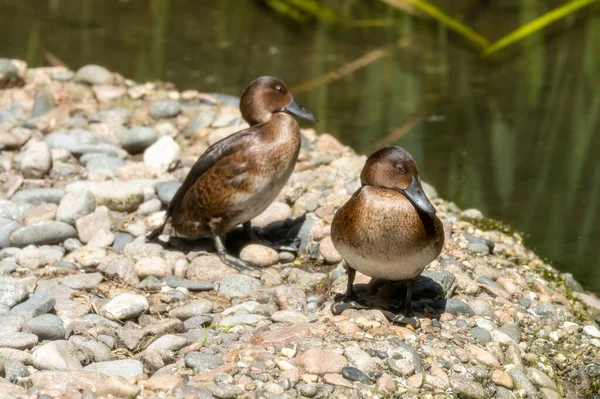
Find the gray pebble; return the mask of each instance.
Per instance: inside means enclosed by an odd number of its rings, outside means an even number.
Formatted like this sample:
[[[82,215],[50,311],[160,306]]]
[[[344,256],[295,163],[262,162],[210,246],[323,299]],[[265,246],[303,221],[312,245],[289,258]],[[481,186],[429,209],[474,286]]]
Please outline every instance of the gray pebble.
[[[90,191],[84,190],[69,192],[61,199],[57,212],[56,219],[65,223],[74,224],[76,220],[93,212],[96,207],[96,203],[94,195]]]
[[[32,117],[36,117],[44,115],[51,111],[55,106],[54,97],[50,91],[45,88],[41,88],[36,92],[35,97],[33,108],[31,114]]]
[[[14,259],[15,258],[6,258],[1,261],[0,262],[0,276],[4,275],[8,275],[15,271],[17,269],[18,265]]]
[[[15,221],[19,221],[27,215],[34,207],[34,205],[27,203],[19,203],[6,200],[0,200],[0,217],[5,219],[9,219]]]
[[[195,372],[201,372],[210,371],[224,364],[224,362],[220,356],[216,355],[207,354],[198,352],[191,352],[186,354],[184,359],[186,366],[195,370]]]
[[[26,145],[23,152],[18,157],[18,162],[22,173],[25,178],[30,178],[34,179],[43,178],[50,170],[52,166],[52,158],[49,146],[45,142],[30,140]]]
[[[181,287],[193,292],[206,291],[210,291],[214,289],[214,284],[209,282],[183,279],[177,276],[168,276],[162,280],[171,288],[176,288]]]
[[[451,388],[458,394],[458,397],[473,399],[483,399],[486,397],[485,392],[481,384],[471,380],[464,376],[457,374],[451,374],[449,380]]]
[[[475,327],[470,330],[470,332],[471,336],[476,339],[479,343],[484,344],[488,343],[492,340],[491,335],[488,330],[485,329],[480,327]]]
[[[223,384],[221,385],[217,385],[213,390],[213,396],[220,399],[231,399],[236,398],[242,393],[242,389],[235,385],[227,384]]]
[[[144,150],[157,141],[158,137],[157,133],[152,127],[134,127],[128,130],[122,139],[121,143],[124,149],[131,154],[135,154],[144,152]]]
[[[42,221],[29,226],[22,227],[12,232],[10,236],[10,245],[12,246],[21,247],[29,245],[34,245],[57,244],[75,236],[76,232],[72,226],[63,222],[55,221]]]
[[[529,397],[537,397],[538,392],[534,385],[531,382],[527,376],[524,371],[517,367],[512,367],[506,371],[512,376],[516,389],[525,389]]]
[[[119,232],[115,232],[114,235],[114,241],[112,246],[117,252],[122,253],[126,245],[134,241],[135,238],[130,234],[128,233]]]
[[[576,292],[584,292],[583,288],[580,284],[573,276],[571,273],[566,273],[564,274],[565,278],[565,284],[571,291]]]
[[[256,292],[262,287],[260,281],[252,277],[240,274],[235,274],[224,278],[219,281],[219,293],[224,296],[229,297],[242,297],[247,296]]]
[[[65,190],[61,188],[33,188],[31,189],[27,189],[21,190],[15,193],[11,198],[11,202],[22,203],[27,203],[35,205],[39,205],[43,203],[50,203],[59,204],[62,198],[65,194]]]
[[[186,138],[190,138],[197,132],[209,127],[215,116],[216,111],[216,107],[210,107],[209,109],[203,110],[191,120],[184,130],[184,134]]]
[[[88,290],[96,288],[104,279],[103,275],[100,273],[79,273],[77,274],[73,274],[63,278],[60,281],[61,284],[75,290]]]
[[[517,343],[520,343],[522,335],[521,330],[517,325],[509,323],[507,323],[498,329],[498,330],[504,333],[510,337],[511,339]]]
[[[3,359],[4,365],[4,378],[11,383],[16,384],[22,380],[30,375],[28,368],[22,363],[18,361],[13,360]]]
[[[144,373],[143,364],[139,360],[131,359],[126,359],[124,360],[118,360],[94,363],[84,367],[84,371],[89,371],[98,372],[107,375],[121,376],[126,379],[128,379]]]
[[[73,78],[74,81],[94,85],[112,85],[114,82],[114,78],[111,72],[102,66],[90,64],[82,67],[76,72]]]
[[[160,200],[164,205],[168,205],[181,185],[183,184],[179,182],[158,182],[155,187]]]
[[[33,318],[47,313],[52,310],[55,304],[55,299],[49,295],[45,292],[36,292],[29,297],[26,301],[19,304],[15,306],[11,309],[11,314],[15,315],[19,315],[23,316],[27,318]]]
[[[443,298],[448,297],[456,283],[455,275],[450,272],[443,270],[425,270],[419,277],[415,285],[413,294],[417,297],[423,297],[432,298],[441,297]]]
[[[454,315],[463,314],[472,316],[475,314],[473,310],[466,303],[461,300],[454,298],[447,298],[447,299],[440,301],[440,305],[443,305],[445,311]]]
[[[35,317],[27,321],[25,325],[28,331],[38,336],[39,340],[64,340],[66,332],[62,320],[57,316],[50,314],[44,314],[37,317]]]
[[[86,169],[89,173],[100,172],[105,172],[112,176],[115,174],[116,170],[126,164],[123,160],[116,157],[108,156],[103,156],[101,157],[96,157],[89,160],[86,165]]]
[[[0,348],[6,348],[22,350],[33,348],[38,342],[38,337],[34,334],[22,332],[13,332],[9,334],[4,334],[0,335]]]
[[[152,103],[149,108],[149,113],[151,117],[155,119],[170,118],[178,115],[181,111],[181,107],[178,101],[172,100],[164,100]]]
[[[20,224],[10,219],[0,218],[0,248],[4,248],[9,246],[10,241],[9,240],[10,234],[15,230],[21,227]]]

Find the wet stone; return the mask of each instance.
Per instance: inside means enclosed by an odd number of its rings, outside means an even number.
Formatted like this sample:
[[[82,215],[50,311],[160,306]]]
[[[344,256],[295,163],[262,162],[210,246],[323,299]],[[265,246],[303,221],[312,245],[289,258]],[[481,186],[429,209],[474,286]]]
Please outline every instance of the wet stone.
[[[369,377],[362,371],[354,367],[348,367],[350,366],[342,368],[342,376],[346,379],[352,381],[361,382],[361,383],[370,385],[372,383]]]

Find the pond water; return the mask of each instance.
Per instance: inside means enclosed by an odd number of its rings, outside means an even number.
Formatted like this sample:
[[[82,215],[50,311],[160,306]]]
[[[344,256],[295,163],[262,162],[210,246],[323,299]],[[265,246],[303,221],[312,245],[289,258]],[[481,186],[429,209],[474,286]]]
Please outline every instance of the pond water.
[[[25,59],[33,66],[62,62],[73,69],[96,62],[137,81],[170,80],[181,88],[237,94],[255,77],[267,74],[283,78],[292,88],[300,102],[321,119],[316,131],[330,133],[363,154],[390,143],[403,146],[415,156],[424,179],[435,185],[442,196],[465,208],[478,208],[488,216],[506,221],[525,234],[528,245],[559,269],[573,273],[586,288],[600,292],[600,10],[596,5],[488,58],[479,57],[477,47],[432,20],[393,10],[381,1],[322,1],[337,11],[338,23],[313,20],[300,24],[256,1],[241,0],[120,0],[4,0],[0,2],[0,56]],[[494,40],[564,1],[520,0],[487,1],[439,0],[434,3]]]

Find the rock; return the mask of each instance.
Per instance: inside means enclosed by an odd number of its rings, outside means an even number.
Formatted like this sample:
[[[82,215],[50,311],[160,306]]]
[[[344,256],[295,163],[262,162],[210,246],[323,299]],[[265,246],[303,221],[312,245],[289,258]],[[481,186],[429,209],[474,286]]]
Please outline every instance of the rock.
[[[268,208],[255,218],[251,220],[252,226],[261,227],[266,227],[273,223],[283,221],[291,217],[292,213],[292,209],[288,204],[281,202],[276,201],[271,203]]]
[[[178,276],[172,276],[174,275],[165,277],[163,280],[169,287],[174,288],[184,288],[191,292],[206,291],[210,291],[215,289],[215,285],[209,282],[192,280],[183,279]]]
[[[23,152],[19,156],[19,166],[22,173],[25,178],[35,179],[44,177],[50,170],[52,166],[52,159],[50,149],[46,143],[42,141],[36,141],[30,140],[26,145]]]
[[[463,211],[462,210],[461,215],[460,215],[462,219],[467,220],[479,220],[483,219],[483,215],[480,210],[474,209],[467,209]]]
[[[37,387],[53,391],[66,392],[66,397],[81,397],[81,391],[91,391],[99,397],[116,397],[133,399],[140,393],[141,389],[135,385],[127,383],[122,377],[112,376],[107,378],[106,375],[89,371],[72,371],[44,371],[33,374],[30,378],[33,384]]]
[[[162,336],[148,346],[147,350],[164,351],[176,351],[182,348],[187,345],[187,339],[184,337],[171,334],[167,334]]]
[[[86,371],[96,372],[111,376],[120,376],[127,379],[140,375],[144,373],[143,365],[139,360],[129,359],[118,360],[94,363],[88,365],[83,369]]]
[[[418,373],[411,376],[406,379],[407,386],[417,389],[422,387],[424,380],[424,376],[422,373]]]
[[[181,147],[169,136],[163,136],[144,151],[144,163],[157,169],[163,172],[167,171],[175,167],[176,163],[181,159]]]
[[[75,224],[77,231],[79,240],[85,244],[99,231],[110,232],[112,223],[109,215],[106,210],[96,210],[96,211],[80,218],[76,220]]]
[[[177,182],[160,182],[156,184],[156,191],[158,195],[161,202],[166,206],[167,206],[175,195],[177,191],[182,184],[183,183]]]
[[[0,217],[6,219],[15,221],[19,221],[28,215],[27,214],[35,207],[31,204],[27,203],[14,203],[11,201],[4,200],[0,200]]]
[[[117,170],[121,167],[125,165],[124,161],[116,157],[110,156],[100,156],[90,159],[86,164],[86,169],[90,174],[95,173],[103,173],[109,176],[114,176]]]
[[[352,388],[353,386],[352,384],[347,381],[342,375],[338,374],[325,374],[323,377],[323,381],[327,384],[335,386],[340,386],[348,388]]]
[[[40,370],[81,370],[82,368],[81,363],[77,357],[75,347],[66,341],[62,340],[52,341],[37,348],[32,355],[32,362],[35,367]]]
[[[223,360],[220,356],[207,354],[198,352],[189,352],[184,358],[186,366],[193,369],[196,373],[210,371],[215,369],[220,366],[224,364]]]
[[[138,213],[143,215],[147,215],[160,211],[162,204],[160,200],[155,198],[154,198],[143,203],[139,206],[137,211]]]
[[[271,319],[276,322],[287,323],[304,323],[308,322],[308,318],[305,316],[297,312],[286,310],[278,311],[271,315]]]
[[[11,314],[18,315],[28,318],[33,318],[47,313],[52,310],[56,302],[54,298],[50,296],[45,292],[35,292],[26,301],[14,306],[11,310]]]
[[[299,366],[307,373],[319,375],[337,373],[341,373],[343,368],[347,366],[347,361],[345,357],[327,349],[316,349],[309,349],[299,356],[298,361]]]
[[[334,246],[331,238],[332,237],[328,236],[324,238],[319,242],[319,251],[321,255],[324,259],[327,264],[333,264],[341,262],[342,258],[338,251],[337,251]]]
[[[378,370],[378,362],[372,357],[359,347],[354,346],[350,346],[345,348],[344,353],[349,362],[351,366],[355,367],[365,372],[372,372]]]
[[[141,187],[126,182],[114,181],[96,182],[80,181],[69,184],[66,189],[67,193],[70,193],[83,190],[88,190],[94,195],[97,207],[103,205],[114,211],[123,212],[134,212],[144,199],[144,194]]]
[[[9,238],[11,233],[22,226],[18,223],[9,219],[0,218],[0,248],[4,248],[9,246]]]
[[[486,255],[490,254],[490,250],[488,246],[484,243],[479,242],[475,242],[473,243],[468,243],[467,247],[470,252],[474,254]]]
[[[184,136],[187,138],[192,138],[196,134],[202,131],[203,129],[208,128],[215,117],[216,111],[216,107],[209,107],[211,108],[204,109],[195,116],[189,123],[186,127],[184,131]]]
[[[540,398],[543,399],[560,399],[564,397],[554,390],[546,388],[541,388],[540,391]]]
[[[451,388],[458,394],[458,397],[468,399],[485,399],[486,396],[483,387],[478,383],[458,374],[451,374],[449,379]]]
[[[23,61],[0,58],[0,89],[24,86],[25,73],[27,69],[27,64]]]
[[[31,117],[37,117],[42,116],[46,114],[52,110],[55,106],[54,97],[52,93],[46,88],[41,88],[36,92],[35,97],[33,108],[31,113]]]
[[[114,234],[113,246],[112,246],[114,250],[120,253],[122,253],[126,245],[134,241],[134,237],[128,233],[116,232]]]
[[[64,340],[66,332],[62,320],[57,316],[50,314],[45,314],[32,318],[26,322],[25,326],[28,331],[36,335],[40,341],[45,340]]]
[[[564,275],[565,281],[565,285],[573,292],[584,292],[583,288],[579,282],[575,279],[571,273],[565,273]]]
[[[60,280],[60,283],[74,290],[90,290],[95,288],[105,279],[101,273],[86,273],[84,274],[75,274],[65,277]]]
[[[39,222],[46,221],[54,221],[56,217],[57,208],[57,204],[43,204],[34,208],[26,217],[21,220],[21,224],[25,226],[29,226]]]
[[[494,309],[490,303],[484,300],[473,300],[470,304],[473,311],[478,315],[483,317],[487,317],[492,319],[496,319],[495,312],[494,314]]]
[[[95,65],[87,65],[80,68],[75,74],[73,78],[74,82],[86,83],[92,85],[112,85],[114,82],[114,78],[111,72],[105,68],[101,66]]]
[[[552,320],[556,320],[557,315],[555,306],[550,303],[540,302],[533,308],[534,313],[538,315],[539,316],[546,317]]]
[[[151,117],[155,119],[170,118],[177,116],[181,111],[181,107],[178,101],[170,100],[164,100],[152,103],[149,108],[149,113]]]
[[[115,238],[114,234],[112,232],[103,230],[98,230],[86,244],[90,247],[109,247],[113,242]]]
[[[446,312],[454,315],[465,314],[471,316],[475,314],[473,310],[466,303],[461,300],[454,298],[448,298],[444,300],[445,304],[444,308]]]
[[[65,194],[65,190],[58,188],[33,188],[31,189],[27,189],[21,190],[17,192],[11,197],[11,201],[17,203],[27,203],[35,205],[39,205],[45,203],[50,203],[59,204],[60,201]]]
[[[140,278],[144,278],[148,276],[164,277],[172,274],[172,269],[165,259],[157,256],[152,256],[154,257],[143,258],[136,262],[134,269],[137,274]]]
[[[100,313],[105,317],[112,320],[121,320],[129,318],[137,317],[146,311],[149,307],[148,302],[144,296],[134,294],[124,293],[115,297],[107,303],[100,309]]]
[[[21,332],[2,332],[0,335],[0,348],[15,349],[20,350],[24,350],[32,348],[38,343],[38,337],[33,334]]]
[[[255,314],[237,314],[235,315],[226,317],[219,321],[218,325],[224,327],[230,327],[240,325],[254,325],[261,321],[266,319],[266,317],[261,315]]]
[[[4,377],[6,380],[16,384],[21,380],[29,376],[30,373],[26,366],[21,362],[5,359],[1,360],[4,364]],[[0,392],[8,393],[4,390],[3,390],[1,385],[0,387]],[[0,365],[0,370],[2,367]]]
[[[506,323],[497,330],[509,336],[513,341],[517,343],[517,344],[521,342],[522,334],[521,330],[517,325],[509,323]]]
[[[142,126],[129,129],[121,140],[121,144],[126,151],[132,154],[142,153],[149,147],[157,141],[158,137],[157,132],[153,129],[149,127],[140,127]]]
[[[10,308],[21,302],[27,298],[28,294],[27,288],[21,283],[17,280],[11,277],[5,276],[0,276],[0,305]]]
[[[233,399],[238,397],[242,393],[242,389],[235,385],[229,384],[223,384],[215,387],[214,388],[212,393],[214,397],[221,399]]]
[[[76,220],[93,212],[96,207],[96,203],[94,195],[90,191],[84,190],[79,191],[74,191],[66,194],[61,200],[57,210],[56,219],[59,221],[70,224],[74,224]]]
[[[471,358],[491,368],[500,368],[501,366],[498,360],[491,353],[486,350],[474,345],[468,345],[466,349],[469,354]]]
[[[65,223],[56,221],[44,221],[28,226],[21,227],[15,230],[10,234],[9,241],[11,246],[20,247],[31,245],[35,245],[56,244],[74,236],[75,236],[75,229],[71,226]]]
[[[483,328],[479,327],[475,327],[470,330],[470,332],[471,336],[477,340],[480,344],[485,344],[489,343],[492,339],[491,335],[489,331]]]
[[[453,290],[456,285],[456,280],[454,274],[448,271],[442,270],[425,270],[419,277],[415,285],[413,295],[417,297],[425,297],[434,299],[437,297],[445,298],[451,295]]]
[[[527,376],[531,382],[539,387],[544,388],[548,388],[558,392],[558,388],[553,380],[547,375],[543,372],[530,366],[527,370]]]
[[[213,304],[211,301],[204,299],[198,299],[180,307],[174,309],[169,312],[170,316],[181,320],[185,320],[195,316],[201,315],[205,313],[210,313],[213,308]]]
[[[193,280],[197,280],[211,282],[215,282],[221,280],[225,277],[238,274],[239,272],[233,268],[223,264],[217,255],[209,254],[195,257],[189,266],[186,273],[186,278]]]
[[[260,281],[252,277],[240,274],[234,274],[224,278],[219,281],[219,288],[218,290],[221,295],[228,297],[244,297],[253,294],[258,291],[261,287]]]
[[[240,253],[240,259],[255,265],[259,267],[267,267],[276,264],[278,261],[278,253],[273,249],[263,245],[257,244],[249,244],[244,247]]]
[[[537,389],[535,387],[528,378],[522,369],[513,366],[513,367],[508,368],[508,372],[513,379],[514,385],[517,389],[524,389],[529,397],[536,397],[538,393]]]
[[[496,385],[504,387],[508,389],[512,389],[513,387],[513,381],[511,376],[507,373],[502,370],[493,370],[492,374],[491,375],[491,381]]]
[[[583,332],[593,338],[600,338],[600,331],[596,326],[592,325],[587,325],[583,327]]]
[[[9,275],[13,272],[18,268],[18,264],[13,260],[15,259],[5,259],[1,261],[0,262],[0,276],[5,275]],[[1,305],[0,303],[0,307],[3,306],[8,307],[5,305]]]

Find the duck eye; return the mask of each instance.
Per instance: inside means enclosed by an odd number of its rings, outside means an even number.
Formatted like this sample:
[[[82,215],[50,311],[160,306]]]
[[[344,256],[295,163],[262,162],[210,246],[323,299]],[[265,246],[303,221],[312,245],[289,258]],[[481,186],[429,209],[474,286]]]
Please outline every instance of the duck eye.
[[[283,93],[284,91],[283,87],[279,85],[275,87],[275,90],[280,93]]]
[[[400,165],[399,164],[396,168],[398,172],[404,174],[406,172],[404,167]]]

